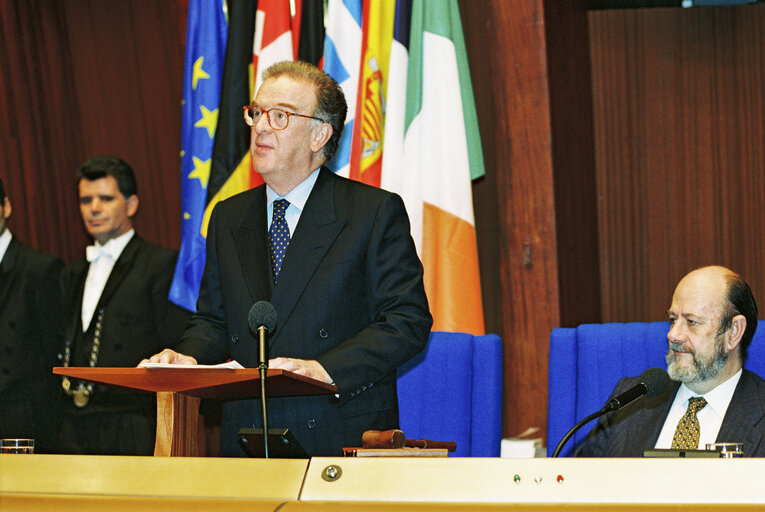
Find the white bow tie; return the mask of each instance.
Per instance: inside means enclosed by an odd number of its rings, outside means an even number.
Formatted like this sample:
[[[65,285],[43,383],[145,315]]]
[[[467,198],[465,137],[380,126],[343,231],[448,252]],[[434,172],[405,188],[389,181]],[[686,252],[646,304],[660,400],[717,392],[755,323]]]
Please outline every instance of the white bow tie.
[[[86,247],[86,258],[88,262],[94,262],[102,256],[107,256],[116,261],[118,257],[116,248],[115,244],[109,242],[105,245],[92,245]]]

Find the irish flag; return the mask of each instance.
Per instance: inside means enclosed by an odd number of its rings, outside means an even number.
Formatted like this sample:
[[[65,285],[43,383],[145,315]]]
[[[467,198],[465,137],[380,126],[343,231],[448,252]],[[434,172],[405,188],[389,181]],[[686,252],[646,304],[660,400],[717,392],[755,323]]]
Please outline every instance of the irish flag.
[[[471,181],[485,173],[473,93],[457,0],[430,1],[414,0],[412,4],[406,87],[406,102],[403,126],[404,136],[403,161],[398,170],[386,165],[384,153],[382,182],[404,197],[412,224],[412,230],[425,270],[425,286],[434,320],[433,330],[460,331],[479,335],[485,332],[481,294],[471,186]],[[386,153],[391,150],[387,140],[392,134],[385,132]],[[388,96],[389,109],[396,99]]]

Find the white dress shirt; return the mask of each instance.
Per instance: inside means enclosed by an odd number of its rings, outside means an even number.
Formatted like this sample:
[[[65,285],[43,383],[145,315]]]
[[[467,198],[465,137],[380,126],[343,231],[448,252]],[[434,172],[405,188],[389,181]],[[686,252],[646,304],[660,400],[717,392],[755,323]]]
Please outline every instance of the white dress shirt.
[[[6,228],[0,236],[0,262],[2,262],[8,247],[11,241],[12,237],[10,230]]]
[[[706,406],[697,412],[700,427],[699,448],[704,450],[706,443],[715,443],[731,399],[742,374],[740,369],[736,374],[704,395],[697,395],[684,384],[680,386],[658,439],[655,448],[664,449],[671,448],[673,438],[678,423],[687,411],[689,398],[699,396],[703,396],[707,402]],[[723,440],[724,442],[740,440]]]
[[[273,213],[273,202],[281,198],[285,199],[290,203],[285,212],[285,219],[287,222],[291,237],[294,233],[299,219],[306,202],[317,180],[321,168],[317,168],[302,182],[290,191],[284,196],[280,196],[269,187],[266,187],[267,199],[267,222],[266,229],[270,229]]]
[[[90,264],[84,288],[81,312],[82,327],[83,332],[87,331],[106,283],[117,260],[136,232],[131,228],[128,232],[116,238],[110,240],[104,245],[97,243],[86,248],[86,257]]]

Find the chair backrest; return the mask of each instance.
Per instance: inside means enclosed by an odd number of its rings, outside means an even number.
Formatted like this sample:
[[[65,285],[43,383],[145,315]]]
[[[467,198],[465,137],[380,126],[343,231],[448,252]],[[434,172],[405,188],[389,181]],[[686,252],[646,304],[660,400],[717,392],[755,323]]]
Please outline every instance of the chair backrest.
[[[669,330],[669,323],[665,321],[645,323],[640,322],[628,323],[584,324],[574,328],[556,328],[551,331],[549,367],[547,450],[549,457],[567,431],[583,418],[599,410],[605,403],[618,380],[626,376],[636,376],[646,369],[653,367],[666,368],[665,355],[668,347],[666,335]],[[748,351],[748,358],[744,367],[760,375],[765,375],[765,321],[759,321],[757,330]],[[567,444],[560,455],[565,456],[572,453],[575,446],[582,442],[595,423],[591,423],[582,427]]]
[[[500,450],[502,414],[502,343],[498,335],[473,336],[469,334],[433,331],[430,336],[426,349],[399,368],[397,379],[400,427],[408,438],[457,442],[457,450],[450,456],[499,456]]]

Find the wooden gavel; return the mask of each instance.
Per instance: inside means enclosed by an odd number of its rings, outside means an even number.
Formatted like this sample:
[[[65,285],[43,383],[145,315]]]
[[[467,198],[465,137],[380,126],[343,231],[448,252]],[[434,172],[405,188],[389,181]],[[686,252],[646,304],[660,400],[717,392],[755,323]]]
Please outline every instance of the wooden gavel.
[[[452,441],[442,441],[406,439],[402,430],[395,429],[383,431],[370,430],[363,433],[362,438],[362,447],[368,449],[377,449],[381,448],[386,449],[398,449],[406,447],[413,448],[425,448],[446,449],[450,452],[456,451],[456,443]]]

